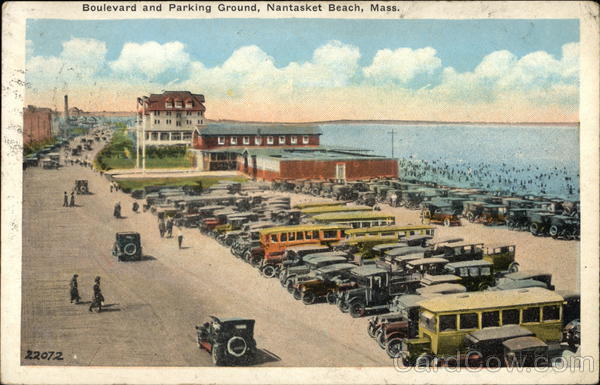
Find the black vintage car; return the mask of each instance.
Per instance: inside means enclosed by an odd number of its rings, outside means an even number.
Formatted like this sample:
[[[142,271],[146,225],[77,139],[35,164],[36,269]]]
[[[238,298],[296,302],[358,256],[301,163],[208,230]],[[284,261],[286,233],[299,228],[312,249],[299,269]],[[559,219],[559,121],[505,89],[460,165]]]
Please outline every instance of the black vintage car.
[[[198,347],[202,350],[206,350],[212,357],[213,364],[219,366],[223,365],[246,364],[252,363],[256,354],[256,342],[253,335],[255,323],[252,319],[233,318],[221,320],[214,316],[210,316],[211,321],[205,323],[201,326],[196,326]]]
[[[556,215],[551,217],[550,224],[548,231],[549,235],[555,239],[559,238],[570,239],[578,239],[580,235],[580,224],[579,219],[570,216],[560,215]]]
[[[75,191],[79,194],[89,194],[90,190],[89,192],[88,180],[76,180],[75,183]]]
[[[113,256],[117,257],[119,261],[126,260],[133,260],[142,258],[142,250],[140,234],[135,232],[120,232],[116,234],[116,239],[112,251]]]
[[[549,212],[529,212],[529,230],[532,235],[536,236],[547,235],[549,231],[551,224],[551,218],[555,215]]]

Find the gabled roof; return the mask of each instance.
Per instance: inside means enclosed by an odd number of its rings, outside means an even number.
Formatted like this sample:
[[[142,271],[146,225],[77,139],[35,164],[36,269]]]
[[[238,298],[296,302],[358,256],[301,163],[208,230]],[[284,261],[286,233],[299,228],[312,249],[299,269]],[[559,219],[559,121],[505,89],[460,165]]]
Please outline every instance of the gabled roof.
[[[204,95],[200,94],[194,94],[188,91],[166,91],[161,94],[152,94],[148,97],[144,97],[142,100],[148,104],[147,111],[205,111],[206,109],[203,104],[205,101]],[[166,102],[178,101],[185,100],[183,99],[192,101],[192,108],[185,108],[185,104],[180,108],[175,108],[175,105],[171,108],[166,108]]]

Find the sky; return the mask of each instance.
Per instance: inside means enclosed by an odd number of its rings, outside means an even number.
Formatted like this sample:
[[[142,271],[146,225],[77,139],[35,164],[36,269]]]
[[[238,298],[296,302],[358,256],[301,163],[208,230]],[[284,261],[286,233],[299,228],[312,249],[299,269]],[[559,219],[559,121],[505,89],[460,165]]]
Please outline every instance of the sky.
[[[71,105],[90,111],[134,111],[137,96],[169,90],[186,90],[206,95],[207,118],[263,121],[314,121],[344,119],[380,119],[470,121],[578,121],[579,69],[579,26],[577,20],[408,20],[295,19],[75,20],[29,19],[27,23],[26,80],[28,84],[25,103],[62,109],[62,96],[68,92]]]

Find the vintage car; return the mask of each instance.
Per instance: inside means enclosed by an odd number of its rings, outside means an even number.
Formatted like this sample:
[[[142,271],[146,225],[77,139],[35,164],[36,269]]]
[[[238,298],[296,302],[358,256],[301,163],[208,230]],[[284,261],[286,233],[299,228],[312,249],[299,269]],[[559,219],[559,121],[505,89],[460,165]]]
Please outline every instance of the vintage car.
[[[550,363],[549,356],[549,348],[548,344],[539,338],[532,336],[526,336],[524,337],[513,338],[503,342],[502,344],[504,348],[504,364],[508,367],[537,367],[546,366]]]
[[[555,239],[559,238],[570,239],[579,239],[580,233],[580,223],[579,219],[570,216],[560,215],[556,215],[551,217],[550,226],[548,230],[548,234]]]
[[[197,343],[200,350],[206,350],[211,356],[214,365],[220,366],[222,365],[249,364],[253,362],[255,358],[257,350],[254,335],[254,331],[255,321],[251,319],[231,318],[222,320],[210,315],[211,321],[205,323],[201,326],[196,326],[197,336]]]
[[[551,225],[551,220],[554,214],[549,212],[539,212],[528,212],[529,230],[532,235],[537,236],[547,235]]]
[[[59,163],[56,161],[49,159],[42,159],[42,165],[43,169],[58,169],[59,167]]]
[[[296,299],[300,299],[301,295],[300,290],[299,292],[297,284],[310,279],[315,275],[311,273],[318,269],[326,266],[335,264],[346,263],[350,257],[347,253],[341,252],[326,252],[324,253],[317,253],[304,256],[302,263],[287,269],[287,273],[284,285],[291,294],[293,294]]]
[[[461,224],[459,213],[459,211],[451,207],[450,205],[446,206],[442,206],[430,203],[431,202],[423,202],[422,206],[421,217],[421,223],[426,224],[434,223],[435,224],[442,224],[447,227],[452,226],[460,226]]]
[[[533,210],[529,208],[513,207],[508,207],[507,213],[506,224],[509,230],[518,230],[520,231],[529,230],[529,213]]]
[[[563,329],[563,334],[562,341],[568,344],[572,350],[576,350],[580,344],[581,324],[579,319],[575,319],[568,323]]]
[[[534,336],[533,332],[521,326],[520,325],[509,325],[489,327],[467,334],[464,338],[464,343],[469,357],[473,360],[470,364],[474,364],[486,362],[496,364],[493,366],[502,366],[504,359],[504,348],[503,343],[509,340],[517,338]]]
[[[285,287],[285,283],[288,276],[288,269],[302,264],[304,257],[313,254],[325,253],[331,250],[329,247],[316,244],[310,244],[306,245],[302,245],[289,247],[285,250],[283,258],[282,266],[279,273],[279,278],[281,285]]]
[[[89,194],[88,180],[76,180],[75,183],[75,190],[77,194]]]
[[[346,290],[354,286],[354,283],[350,279],[349,271],[357,266],[351,263],[337,263],[319,268],[313,271],[310,278],[299,281],[296,288],[300,293],[300,298],[305,305],[314,304],[317,300],[325,298],[329,304],[335,304],[339,292]]]
[[[554,290],[554,287],[551,282],[552,280],[552,275],[548,273],[531,270],[523,270],[507,274],[497,280],[496,286],[490,288],[491,291],[506,290],[533,287],[542,287],[550,290]]]
[[[485,260],[474,260],[472,261],[466,261],[449,263],[445,265],[446,271],[461,278],[460,284],[464,285],[469,291],[481,291],[495,285],[495,277],[492,263]]]
[[[112,252],[113,256],[117,257],[119,261],[141,259],[143,255],[142,250],[140,234],[136,232],[117,232],[116,235],[116,239],[113,246]]]
[[[519,270],[519,263],[515,261],[516,253],[516,246],[514,245],[501,243],[497,244],[485,244],[483,251],[483,260],[491,262],[493,266],[493,270],[497,273],[505,271],[511,273]]]

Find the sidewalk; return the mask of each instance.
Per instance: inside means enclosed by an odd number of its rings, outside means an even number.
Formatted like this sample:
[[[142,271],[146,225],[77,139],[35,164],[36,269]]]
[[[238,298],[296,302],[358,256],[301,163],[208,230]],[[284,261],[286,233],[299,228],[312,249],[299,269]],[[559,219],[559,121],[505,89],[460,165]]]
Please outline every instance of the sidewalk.
[[[193,169],[148,169],[144,170],[143,169],[115,169],[104,172],[107,174],[116,179],[150,178],[180,177],[196,177],[200,176],[221,177],[241,176],[243,174],[237,171],[200,171]]]

